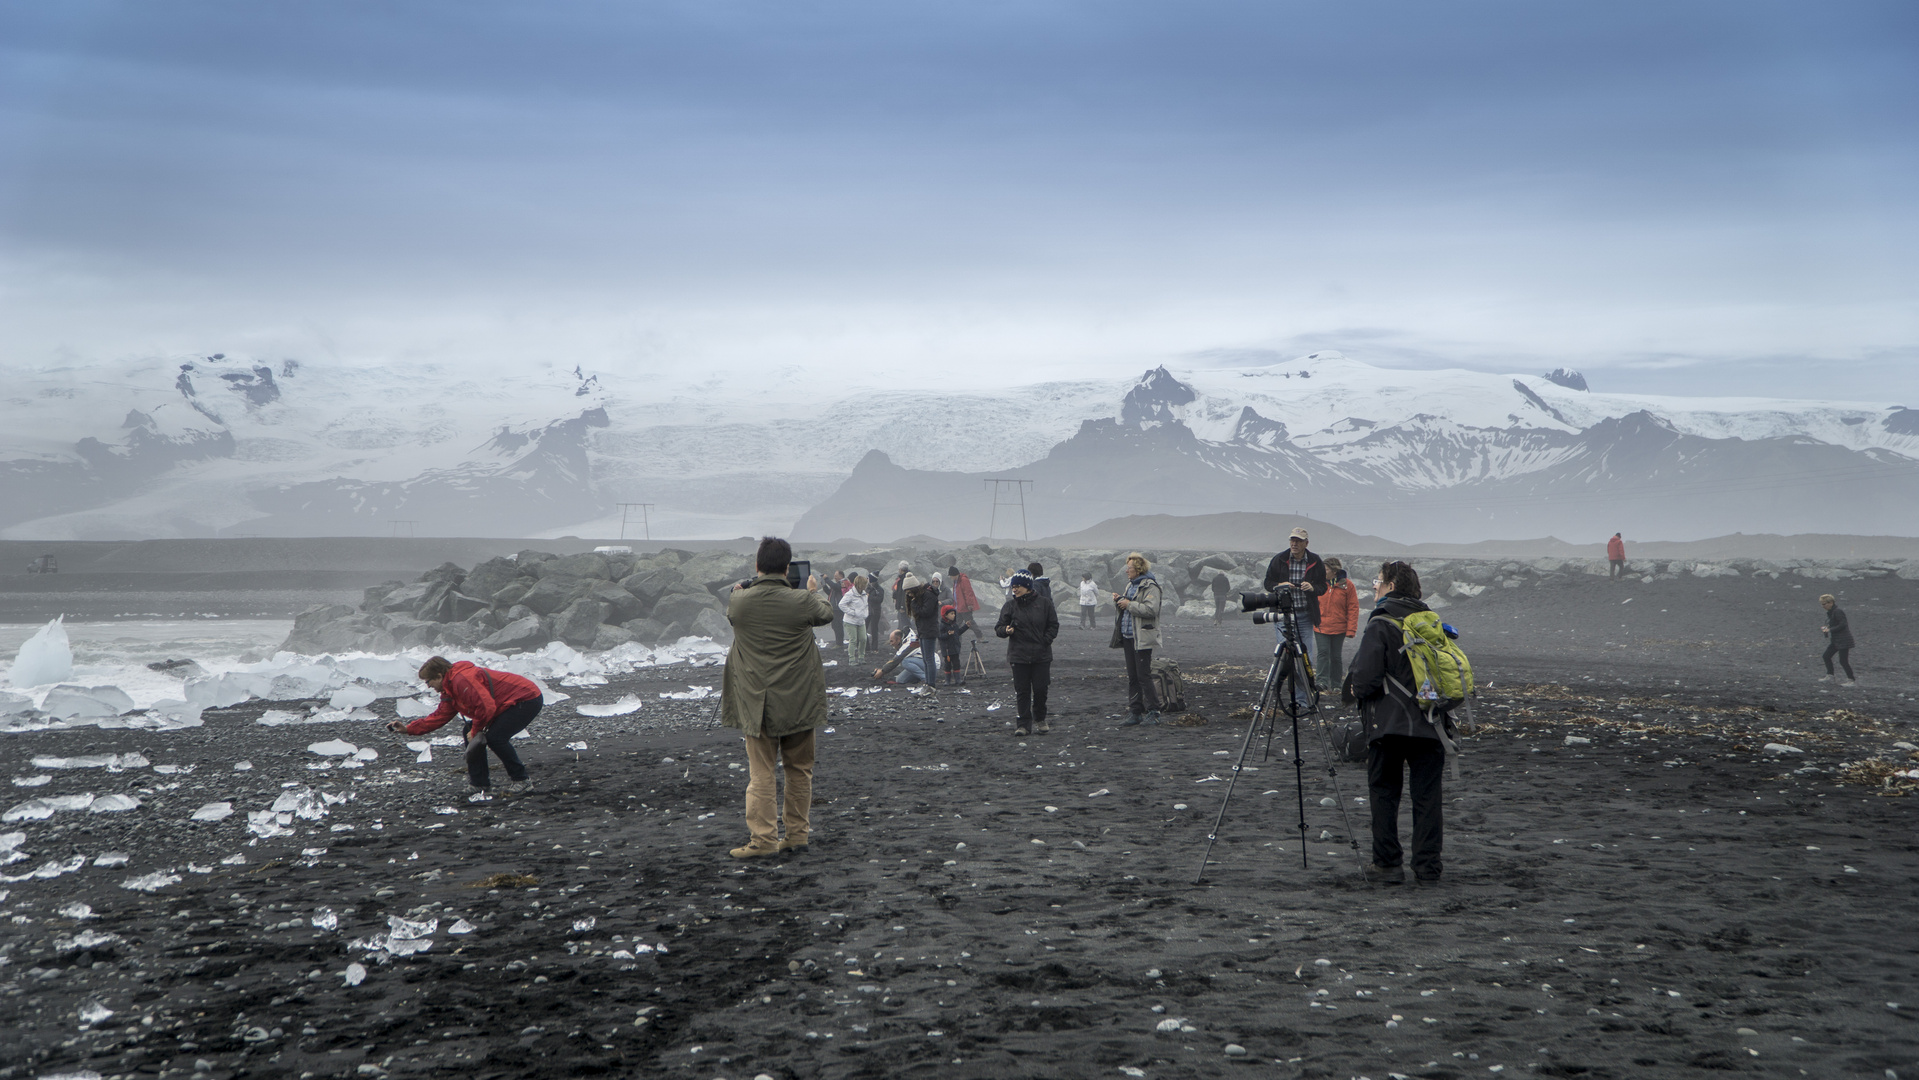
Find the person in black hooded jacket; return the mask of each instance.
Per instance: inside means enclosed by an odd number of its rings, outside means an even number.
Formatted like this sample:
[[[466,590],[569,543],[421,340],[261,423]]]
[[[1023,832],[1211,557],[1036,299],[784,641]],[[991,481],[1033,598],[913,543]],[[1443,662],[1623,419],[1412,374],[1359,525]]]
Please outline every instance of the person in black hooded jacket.
[[[994,627],[995,635],[1008,640],[1008,660],[1013,676],[1018,712],[1014,735],[1020,738],[1035,730],[1043,734],[1051,730],[1045,716],[1052,658],[1052,643],[1059,633],[1059,623],[1053,601],[1034,590],[1034,580],[1027,571],[1013,573],[1009,581],[1011,596],[1002,607]]]
[[[1402,650],[1405,638],[1392,620],[1403,620],[1412,613],[1426,611],[1418,576],[1409,563],[1385,562],[1373,587],[1378,604],[1370,615],[1349,671],[1353,698],[1358,702],[1369,749],[1368,774],[1374,859],[1367,876],[1387,884],[1403,883],[1402,850],[1398,833],[1398,814],[1404,775],[1409,769],[1412,805],[1412,866],[1419,883],[1437,884],[1442,870],[1443,818],[1442,774],[1446,744],[1412,696],[1413,671]]]

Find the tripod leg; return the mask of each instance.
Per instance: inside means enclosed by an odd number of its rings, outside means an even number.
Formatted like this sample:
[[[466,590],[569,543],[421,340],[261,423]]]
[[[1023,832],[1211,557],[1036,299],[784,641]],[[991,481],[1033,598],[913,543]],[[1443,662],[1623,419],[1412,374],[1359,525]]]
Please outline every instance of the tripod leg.
[[[1221,828],[1234,787],[1240,775],[1263,716],[1267,709],[1270,695],[1263,691],[1247,729],[1239,755],[1232,767],[1231,773],[1214,826],[1207,836],[1201,864],[1194,881],[1195,885],[1202,883],[1205,869]],[[1270,688],[1281,661],[1276,657],[1264,686]]]
[[[1293,751],[1295,769],[1296,795],[1299,816],[1298,825],[1302,862],[1302,868],[1307,866],[1306,814],[1304,802],[1303,785],[1304,764],[1299,732],[1301,712],[1297,698],[1298,667],[1288,655],[1288,673],[1285,677],[1289,685],[1284,699],[1287,711],[1292,721]]]

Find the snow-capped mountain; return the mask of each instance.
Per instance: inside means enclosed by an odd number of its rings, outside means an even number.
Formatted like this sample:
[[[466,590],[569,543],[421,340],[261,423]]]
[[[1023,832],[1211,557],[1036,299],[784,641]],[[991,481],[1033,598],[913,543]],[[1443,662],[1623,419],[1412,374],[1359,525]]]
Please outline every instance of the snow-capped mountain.
[[[1625,531],[1678,538],[1736,531],[1919,532],[1919,410],[1859,403],[1653,397],[1592,392],[1577,371],[1542,376],[1379,369],[1324,351],[1270,367],[1196,369],[985,390],[829,384],[798,370],[738,382],[710,375],[592,373],[559,360],[483,374],[450,364],[299,363],[218,356],[9,371],[9,425],[0,437],[0,536],[32,538],[198,535],[615,535],[621,502],[648,502],[654,536],[711,537],[789,530],[803,539],[982,536],[995,516],[986,477],[1028,478],[1026,530],[1039,537],[1128,513],[1199,513],[1233,509],[1304,510],[1359,531],[1431,539]],[[995,533],[1017,536],[1017,508],[999,510]]]

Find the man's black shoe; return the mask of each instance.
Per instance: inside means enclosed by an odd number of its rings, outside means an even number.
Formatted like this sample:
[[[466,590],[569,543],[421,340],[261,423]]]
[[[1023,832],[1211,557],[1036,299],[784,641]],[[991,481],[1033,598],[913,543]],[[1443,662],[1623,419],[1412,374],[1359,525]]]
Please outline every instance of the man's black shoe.
[[[1367,880],[1381,884],[1400,884],[1404,882],[1405,878],[1403,867],[1397,866],[1387,867],[1374,863],[1366,867],[1365,874]]]

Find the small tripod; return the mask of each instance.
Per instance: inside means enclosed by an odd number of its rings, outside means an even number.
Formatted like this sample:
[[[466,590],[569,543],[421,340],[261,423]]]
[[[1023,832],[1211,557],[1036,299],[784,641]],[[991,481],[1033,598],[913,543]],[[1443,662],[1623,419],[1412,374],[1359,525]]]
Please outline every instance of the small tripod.
[[[978,634],[976,630],[974,636],[969,643],[970,648],[968,657],[962,668],[963,675],[972,675],[975,671],[981,676],[986,675],[986,668],[978,647]]]
[[[1296,795],[1302,867],[1307,866],[1305,812],[1303,786],[1304,763],[1300,734],[1301,719],[1309,713],[1318,715],[1318,696],[1312,666],[1301,644],[1293,612],[1279,613],[1281,629],[1271,665],[1230,776],[1216,821],[1209,834],[1195,884],[1201,883],[1235,786],[1263,718],[1266,722],[1266,751],[1262,761],[1270,757],[1270,744],[1276,719],[1268,707],[1281,701],[1292,726]],[[1327,770],[1349,839],[1356,855],[1359,848],[1337,782],[1337,768],[1321,721],[1321,735],[1327,749]],[[1301,696],[1308,696],[1304,709],[1301,705]]]

